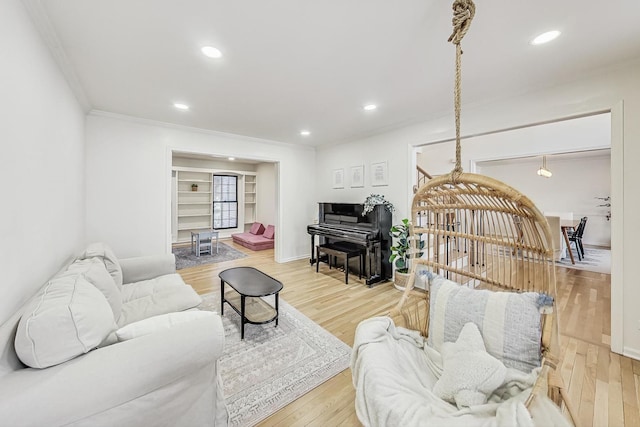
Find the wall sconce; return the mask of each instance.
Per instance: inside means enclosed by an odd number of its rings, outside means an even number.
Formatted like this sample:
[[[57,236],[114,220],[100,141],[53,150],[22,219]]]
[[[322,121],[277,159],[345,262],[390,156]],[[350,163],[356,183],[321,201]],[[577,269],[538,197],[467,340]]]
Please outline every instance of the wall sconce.
[[[546,178],[550,178],[552,176],[552,172],[546,168],[546,156],[543,156],[543,162],[542,167],[539,168],[537,172],[538,175]]]

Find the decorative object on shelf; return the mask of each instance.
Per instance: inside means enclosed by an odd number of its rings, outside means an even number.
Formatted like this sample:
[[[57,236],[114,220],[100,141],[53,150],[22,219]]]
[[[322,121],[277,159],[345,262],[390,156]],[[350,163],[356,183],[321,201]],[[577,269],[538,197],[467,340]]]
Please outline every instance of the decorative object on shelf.
[[[339,189],[344,188],[344,169],[335,169],[333,172],[333,188],[335,189]]]
[[[395,267],[394,280],[394,286],[400,290],[404,290],[409,276],[409,268],[410,258],[421,257],[422,255],[421,249],[424,247],[424,241],[420,240],[417,241],[417,252],[412,252],[410,242],[410,229],[411,225],[408,218],[404,218],[401,224],[393,225],[390,230],[389,235],[395,239],[395,243],[390,247],[391,253],[389,260]],[[417,234],[415,238],[419,239],[421,235]]]
[[[388,166],[386,160],[385,162],[371,163],[371,186],[384,186],[388,185]]]
[[[198,189],[198,184],[194,183],[191,186],[191,190],[193,191],[197,191]]]
[[[375,206],[380,204],[384,205],[385,209],[392,213],[396,210],[393,204],[385,199],[384,195],[378,194],[370,194],[365,200],[364,205],[364,209],[361,216],[365,216],[368,213],[374,210]]]
[[[354,188],[359,188],[364,187],[364,165],[359,165],[361,166],[357,166],[351,167],[351,187]]]
[[[605,203],[597,205],[597,207],[606,207],[610,208],[611,206],[611,199],[610,195],[605,197],[595,197],[595,198],[604,202],[606,202]],[[609,221],[611,220],[611,211],[609,210],[605,216],[606,220]]]
[[[607,197],[596,197],[596,199],[601,200],[606,203],[604,203],[596,206],[599,207],[610,207],[611,205],[610,200],[610,196],[605,196]]]
[[[543,156],[543,163],[542,165],[537,172],[538,175],[546,178],[550,178],[552,176],[552,172],[551,171],[547,169],[546,160],[546,156]]]

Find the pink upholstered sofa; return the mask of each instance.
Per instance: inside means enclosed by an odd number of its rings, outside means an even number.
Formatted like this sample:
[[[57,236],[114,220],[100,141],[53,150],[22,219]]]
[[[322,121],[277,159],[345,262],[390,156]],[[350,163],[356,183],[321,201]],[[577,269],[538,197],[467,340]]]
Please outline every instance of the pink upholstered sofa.
[[[232,234],[232,238],[235,243],[255,251],[275,248],[274,247],[274,239],[275,229],[273,225],[269,225],[265,228],[262,223],[254,222],[249,232]]]

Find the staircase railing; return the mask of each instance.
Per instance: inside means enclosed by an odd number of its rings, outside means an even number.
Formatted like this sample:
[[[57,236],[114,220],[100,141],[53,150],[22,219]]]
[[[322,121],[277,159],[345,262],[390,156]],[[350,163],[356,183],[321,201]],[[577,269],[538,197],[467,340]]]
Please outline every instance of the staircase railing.
[[[416,167],[417,173],[417,183],[413,188],[413,193],[415,194],[420,187],[428,181],[428,180],[433,178],[429,173],[424,170],[424,169],[417,165]]]

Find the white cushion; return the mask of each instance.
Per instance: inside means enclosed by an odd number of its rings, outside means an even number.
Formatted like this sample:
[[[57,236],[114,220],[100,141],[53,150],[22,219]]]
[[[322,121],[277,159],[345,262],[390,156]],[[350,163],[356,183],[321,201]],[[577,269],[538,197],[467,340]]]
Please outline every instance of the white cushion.
[[[120,289],[115,283],[112,277],[107,271],[103,262],[98,258],[90,258],[83,260],[76,260],[68,267],[67,272],[71,274],[83,274],[87,280],[103,293],[112,309],[115,319],[119,318],[122,310],[122,297]]]
[[[157,331],[171,328],[174,325],[202,318],[216,316],[215,312],[195,310],[190,311],[171,313],[155,316],[127,325],[117,330],[115,333],[119,341],[123,341],[132,339],[153,333]]]
[[[168,274],[153,279],[124,285],[122,289],[123,304],[121,316],[116,320],[119,327],[154,316],[174,312],[183,311],[197,306],[202,302],[202,298],[196,293],[192,287],[184,283],[179,274]]]
[[[127,284],[123,286],[121,291],[123,303],[131,302],[131,301],[149,296],[149,295],[168,292],[177,288],[180,289],[186,287],[192,290],[191,286],[187,285],[178,273],[172,273],[159,276],[149,279]],[[174,311],[182,311],[180,310],[171,310]]]
[[[489,396],[504,382],[506,374],[506,366],[486,351],[482,336],[474,323],[468,322],[463,328],[456,342],[445,342],[442,347],[443,374],[435,385],[433,391],[437,396],[445,400],[456,404],[459,408],[485,404]]]
[[[481,333],[488,353],[500,360],[507,368],[514,368],[527,373],[540,366],[541,358],[541,302],[546,304],[550,299],[545,295],[532,292],[520,293],[471,289],[429,272],[430,296],[429,327],[428,344],[440,352],[443,342],[452,342],[457,339],[464,325],[469,322],[475,323]]]
[[[84,259],[96,257],[102,261],[110,275],[113,277],[114,281],[118,287],[122,287],[123,279],[122,270],[116,256],[109,246],[101,242],[93,243],[88,246],[84,253],[79,256],[78,259]]]
[[[99,345],[115,327],[113,313],[104,295],[82,275],[66,275],[52,279],[27,305],[18,326],[15,341],[15,349],[18,356],[24,364],[34,368],[44,368],[56,365],[88,352]]]

